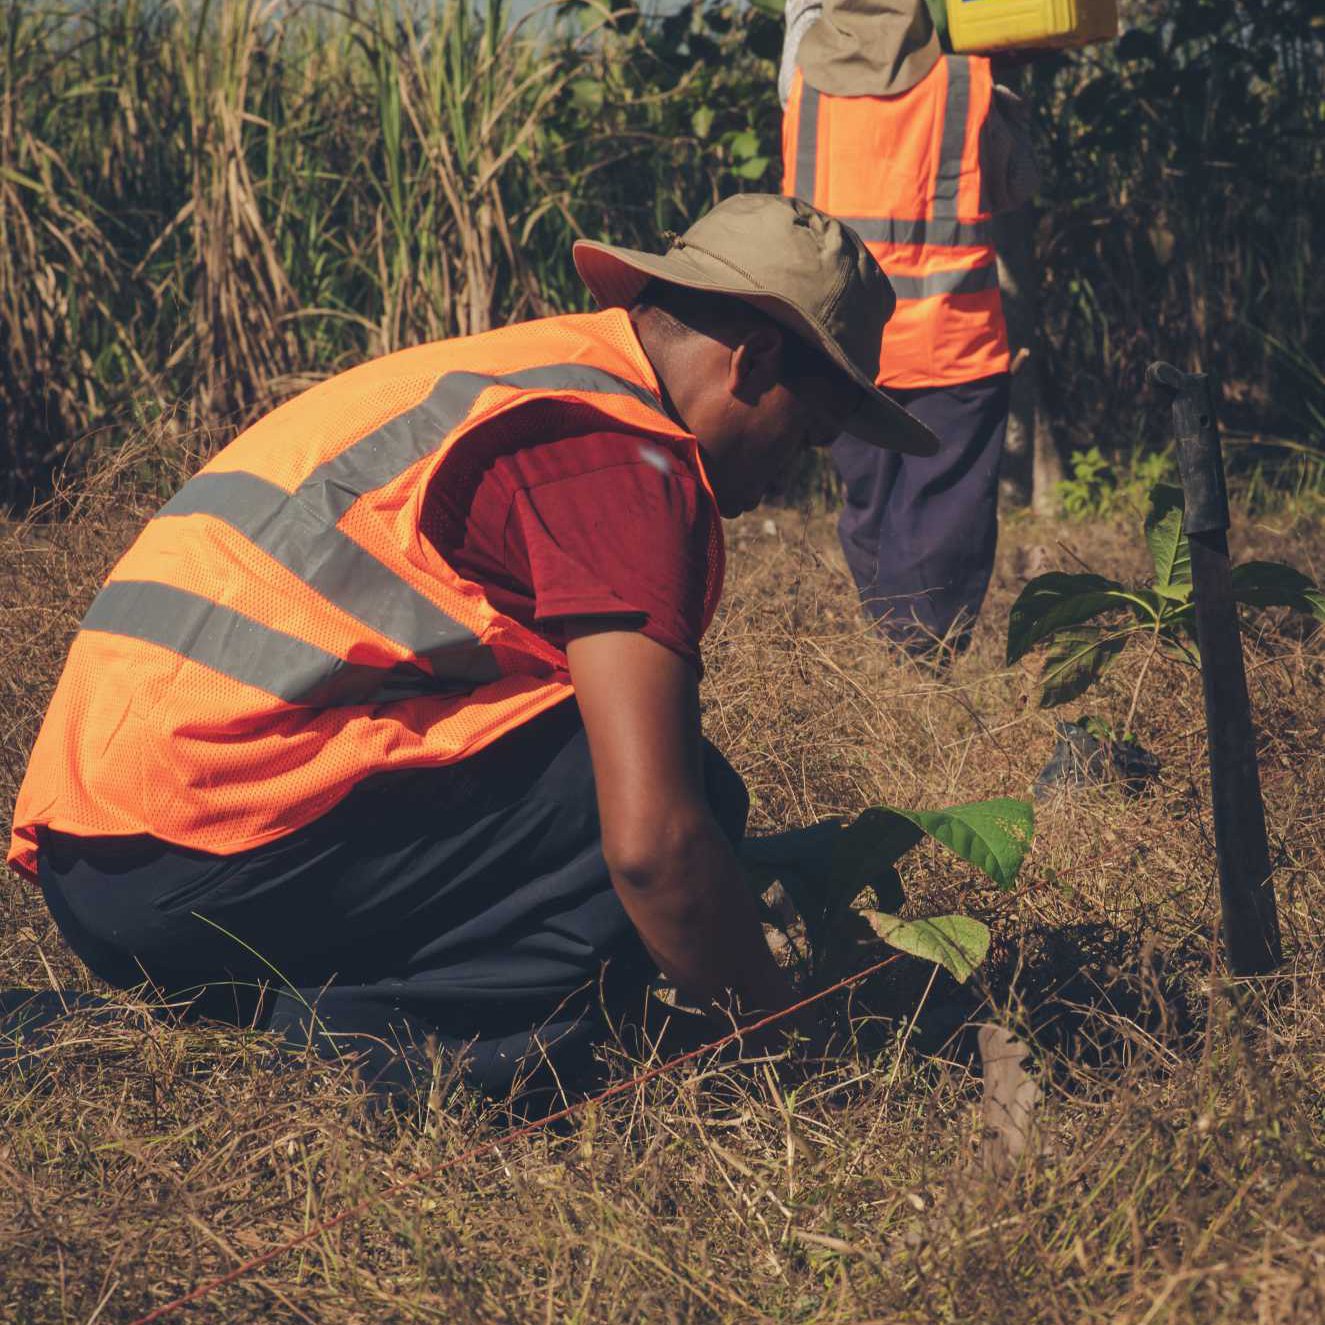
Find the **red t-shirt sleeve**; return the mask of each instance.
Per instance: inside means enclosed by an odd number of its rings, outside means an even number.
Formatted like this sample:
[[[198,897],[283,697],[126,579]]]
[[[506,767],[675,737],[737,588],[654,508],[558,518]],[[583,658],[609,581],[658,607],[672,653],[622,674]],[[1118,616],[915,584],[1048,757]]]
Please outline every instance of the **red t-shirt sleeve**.
[[[628,434],[596,433],[528,445],[496,459],[484,475],[463,514],[464,532],[458,546],[438,545],[459,573],[481,584],[493,606],[562,646],[568,619],[613,617],[669,648],[699,670],[713,518],[711,503],[695,470],[671,452],[646,439]]]
[[[697,480],[667,453],[637,437],[594,437],[594,450],[618,455],[614,462],[531,485],[514,493],[505,534],[512,561],[527,559],[536,622],[549,626],[574,618],[617,616],[699,668],[709,539],[707,502]]]

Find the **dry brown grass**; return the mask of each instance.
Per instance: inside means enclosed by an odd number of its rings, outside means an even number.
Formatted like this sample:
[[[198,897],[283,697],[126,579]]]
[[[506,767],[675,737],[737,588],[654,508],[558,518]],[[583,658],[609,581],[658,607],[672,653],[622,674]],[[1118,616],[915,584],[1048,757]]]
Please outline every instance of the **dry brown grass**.
[[[247,1321],[714,1321],[1301,1322],[1325,1319],[1325,962],[1321,959],[1325,695],[1320,654],[1282,630],[1254,643],[1249,661],[1289,965],[1262,993],[1232,993],[1216,975],[1214,886],[1198,684],[1181,672],[1161,672],[1137,725],[1165,765],[1159,788],[1131,802],[1108,790],[1042,807],[1036,845],[1015,894],[998,896],[940,852],[921,849],[903,872],[916,911],[971,910],[994,924],[995,954],[979,988],[968,991],[903,960],[849,1001],[859,1036],[839,1071],[792,1089],[763,1071],[689,1067],[582,1115],[574,1125],[503,1145],[283,1257],[176,1318]],[[75,1013],[50,1043],[0,1066],[0,1320],[124,1322],[407,1175],[498,1134],[500,1114],[441,1091],[411,1111],[373,1113],[349,1073],[323,1064],[283,1071],[261,1035],[166,1026],[128,1004],[106,1022]],[[1112,573],[1142,569],[1119,528],[1012,522],[1006,530],[994,589],[972,651],[941,679],[891,657],[862,629],[826,518],[776,512],[768,534],[763,512],[732,529],[730,593],[709,648],[706,726],[751,783],[756,832],[883,800],[917,806],[1024,792],[1052,746],[1051,718],[1027,706],[1028,676],[1001,667],[1002,623],[1028,558],[1069,566],[1072,552]],[[70,633],[105,569],[150,505],[125,471],[84,489],[55,521],[0,532],[0,675],[5,691],[1,786],[7,804]],[[1033,1035],[1044,1086],[1041,1152],[1005,1182],[980,1172],[979,1080],[964,1025],[993,1015]],[[91,988],[31,890],[9,876],[0,882],[0,984]],[[1322,571],[1325,527],[1284,517],[1279,526],[1243,529],[1243,548]],[[1125,660],[1107,687],[1122,696],[1134,665]],[[846,1097],[827,1086],[854,1077]]]

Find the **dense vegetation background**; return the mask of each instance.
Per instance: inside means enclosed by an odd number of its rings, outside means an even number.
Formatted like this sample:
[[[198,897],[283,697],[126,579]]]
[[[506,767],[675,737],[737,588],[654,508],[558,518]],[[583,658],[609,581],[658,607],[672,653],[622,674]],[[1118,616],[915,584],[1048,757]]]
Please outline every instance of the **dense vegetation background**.
[[[774,83],[781,38],[780,0],[693,1],[667,14],[572,0],[513,21],[500,0],[111,0],[69,7],[52,0],[5,0],[0,26],[0,501],[24,506],[60,465],[121,442],[124,425],[165,417],[174,428],[229,427],[336,367],[407,344],[585,303],[568,258],[578,235],[649,245],[727,191],[780,186],[779,115]],[[1127,455],[1149,439],[1138,392],[1145,362],[1155,357],[1214,368],[1223,379],[1231,423],[1257,438],[1318,445],[1325,428],[1325,278],[1314,257],[1325,199],[1321,27],[1310,0],[1131,0],[1118,44],[1038,59],[1019,75],[1032,98],[1045,182],[1032,222],[1041,283],[1042,383],[1058,444]]]

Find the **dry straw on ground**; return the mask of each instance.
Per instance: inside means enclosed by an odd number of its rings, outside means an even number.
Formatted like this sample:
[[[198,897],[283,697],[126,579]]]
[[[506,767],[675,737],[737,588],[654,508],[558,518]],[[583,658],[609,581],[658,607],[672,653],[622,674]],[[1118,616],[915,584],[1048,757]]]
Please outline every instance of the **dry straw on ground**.
[[[1231,993],[1216,976],[1215,905],[1199,688],[1191,675],[1162,670],[1137,725],[1165,766],[1158,788],[1132,801],[1108,789],[1041,808],[1037,843],[1015,894],[1001,897],[941,852],[922,849],[904,872],[913,910],[979,913],[995,927],[995,956],[972,992],[903,959],[842,1006],[857,1034],[839,1067],[793,1086],[763,1068],[692,1067],[434,1179],[178,1314],[194,1321],[665,1321],[1302,1322],[1325,1319],[1325,962],[1321,961],[1325,681],[1319,650],[1281,629],[1253,642],[1249,663],[1289,964],[1263,993]],[[498,1133],[501,1114],[444,1091],[398,1114],[371,1112],[348,1070],[284,1065],[260,1034],[168,1026],[129,1003],[106,1023],[74,1014],[53,1041],[0,1066],[0,1320],[124,1322],[405,1176]],[[989,607],[971,652],[941,679],[899,662],[862,629],[827,519],[780,511],[733,527],[729,596],[707,652],[706,728],[751,783],[754,832],[886,800],[913,806],[1024,792],[1052,746],[1050,718],[1028,706],[1029,677],[1001,668],[1001,628],[1022,570],[1089,560],[1107,572],[1140,571],[1141,556],[1114,527],[1008,524]],[[151,505],[127,464],[35,523],[0,529],[4,801],[11,793],[71,632],[104,571]],[[1036,1143],[1010,1179],[985,1176],[974,1020],[1005,1023],[1031,1044],[1042,1090]],[[9,875],[0,884],[0,984],[92,988],[31,890]],[[1290,514],[1242,530],[1245,549],[1325,570],[1325,527]],[[1107,684],[1125,695],[1129,662]]]

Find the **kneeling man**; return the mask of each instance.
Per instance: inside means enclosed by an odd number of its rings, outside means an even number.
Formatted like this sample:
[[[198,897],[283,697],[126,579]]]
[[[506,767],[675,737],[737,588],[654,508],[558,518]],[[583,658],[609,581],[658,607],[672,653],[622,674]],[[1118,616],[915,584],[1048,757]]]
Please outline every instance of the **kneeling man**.
[[[19,792],[9,860],[39,884],[64,937],[95,974],[120,989],[149,984],[200,1014],[271,1028],[325,1050],[365,1049],[371,1072],[390,1071],[393,1045],[425,1041],[467,1050],[473,1083],[499,1094],[539,1059],[565,1080],[585,1068],[614,1008],[629,1016],[660,969],[690,1000],[738,1022],[789,1005],[793,992],[769,953],[733,849],[745,825],[742,781],[699,731],[699,641],[716,608],[724,574],[721,517],[752,508],[795,454],[843,432],[912,454],[933,451],[933,436],[873,387],[883,326],[895,302],[885,276],[853,232],[796,199],[749,194],[723,201],[660,255],[580,242],[575,265],[603,311],[545,319],[395,353],[329,379],[273,411],[229,444],[162,508],[115,568],[81,624]]]

